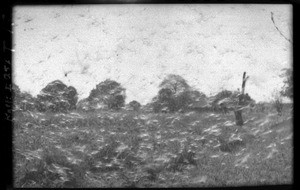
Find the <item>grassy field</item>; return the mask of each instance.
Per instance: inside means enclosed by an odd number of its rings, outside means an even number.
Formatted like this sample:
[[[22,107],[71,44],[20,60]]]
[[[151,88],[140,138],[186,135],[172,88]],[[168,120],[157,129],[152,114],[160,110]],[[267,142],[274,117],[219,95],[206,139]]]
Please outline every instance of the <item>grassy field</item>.
[[[254,113],[244,114],[245,125],[241,128],[235,125],[233,112],[227,115],[208,113],[202,113],[150,114],[130,112],[108,112],[102,111],[91,113],[47,114],[35,113],[19,113],[14,116],[13,136],[14,168],[14,187],[21,187],[176,187],[198,187],[285,184],[291,184],[293,180],[293,133],[292,118],[289,110],[285,110],[281,118],[274,113]]]

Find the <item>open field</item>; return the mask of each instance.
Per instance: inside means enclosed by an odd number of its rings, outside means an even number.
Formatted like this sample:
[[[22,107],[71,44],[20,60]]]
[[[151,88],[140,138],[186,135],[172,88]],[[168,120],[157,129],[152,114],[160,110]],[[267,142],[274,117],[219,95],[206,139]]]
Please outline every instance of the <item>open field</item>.
[[[14,181],[15,187],[198,187],[276,184],[291,184],[293,180],[293,132],[292,119],[289,108],[285,110],[280,118],[276,113],[254,113],[244,114],[245,125],[241,128],[235,125],[233,112],[227,115],[208,113],[203,113],[149,114],[122,111],[118,112],[108,112],[102,111],[91,113],[49,114],[33,113],[29,112],[16,114],[14,118],[14,136],[13,140],[14,164]]]

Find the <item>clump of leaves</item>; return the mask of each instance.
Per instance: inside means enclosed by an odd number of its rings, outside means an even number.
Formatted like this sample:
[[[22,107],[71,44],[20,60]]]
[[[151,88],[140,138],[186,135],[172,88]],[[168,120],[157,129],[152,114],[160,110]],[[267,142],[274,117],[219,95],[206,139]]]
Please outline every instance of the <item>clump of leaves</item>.
[[[223,138],[219,137],[218,138],[218,139],[221,145],[220,144],[220,149],[222,152],[226,152],[231,153],[236,152],[242,148],[240,147],[245,147],[246,145],[246,143],[242,140],[238,139],[229,141],[225,141]]]
[[[196,156],[196,155],[195,151],[191,150],[188,150],[186,147],[181,151],[174,157],[170,159],[169,163],[167,163],[167,167],[166,168],[167,170],[176,171],[183,171],[183,168],[188,165],[192,165],[197,166],[197,162],[195,158]]]

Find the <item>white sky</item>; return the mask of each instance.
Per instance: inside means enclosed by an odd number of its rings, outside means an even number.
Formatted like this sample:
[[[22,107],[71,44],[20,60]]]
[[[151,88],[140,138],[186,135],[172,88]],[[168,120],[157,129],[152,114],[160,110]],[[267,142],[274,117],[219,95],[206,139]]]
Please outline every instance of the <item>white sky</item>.
[[[36,6],[18,6],[14,8],[14,36],[13,77],[16,84],[23,90],[35,95],[50,82],[58,79],[68,85],[72,85],[77,89],[80,99],[88,96],[90,91],[99,83],[108,78],[121,83],[126,89],[127,101],[136,100],[144,104],[149,102],[157,93],[159,84],[167,74],[178,74],[185,78],[191,86],[209,95],[222,89],[235,90],[241,86],[242,74],[245,70],[250,77],[246,86],[246,92],[257,101],[269,100],[274,90],[282,88],[283,80],[279,75],[282,69],[291,67],[292,61],[292,46],[276,29],[271,19],[271,12],[273,12],[276,25],[285,37],[292,40],[292,6],[286,5],[198,5],[194,4],[186,5],[168,5],[124,4],[122,5]]]

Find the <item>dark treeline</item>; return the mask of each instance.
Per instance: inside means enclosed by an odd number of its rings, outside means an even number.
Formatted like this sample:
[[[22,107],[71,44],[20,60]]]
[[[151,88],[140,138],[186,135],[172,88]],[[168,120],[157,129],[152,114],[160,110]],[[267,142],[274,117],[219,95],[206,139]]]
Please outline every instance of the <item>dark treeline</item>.
[[[17,85],[13,84],[13,96],[14,102],[13,111],[36,111],[41,112],[64,113],[75,110],[82,111],[108,110],[117,111],[123,109],[127,110],[138,111],[142,109],[150,112],[159,113],[168,113],[193,111],[200,112],[220,112],[227,113],[233,110],[237,103],[240,94],[239,90],[236,91],[222,90],[214,96],[208,97],[203,93],[191,87],[184,78],[178,75],[170,74],[159,84],[159,90],[157,95],[152,98],[151,102],[143,106],[136,100],[131,101],[129,104],[125,105],[126,95],[126,89],[119,83],[113,80],[108,79],[97,84],[95,88],[91,90],[88,97],[78,101],[78,94],[76,89],[72,86],[68,86],[59,80],[55,80],[44,87],[36,97],[34,97],[28,93],[19,91],[21,90]],[[285,87],[282,91],[282,95],[292,97],[291,88],[292,90],[291,76],[288,75]],[[247,92],[244,96],[244,106],[254,107],[255,102]],[[285,72],[290,75],[292,72]],[[276,106],[278,107],[278,101]]]

